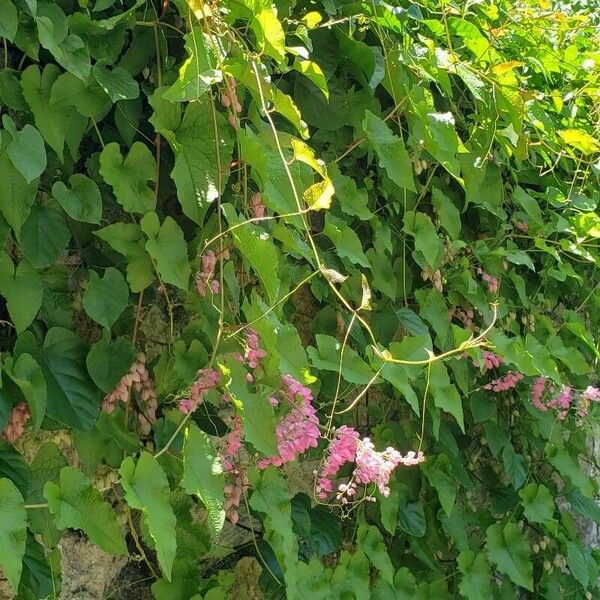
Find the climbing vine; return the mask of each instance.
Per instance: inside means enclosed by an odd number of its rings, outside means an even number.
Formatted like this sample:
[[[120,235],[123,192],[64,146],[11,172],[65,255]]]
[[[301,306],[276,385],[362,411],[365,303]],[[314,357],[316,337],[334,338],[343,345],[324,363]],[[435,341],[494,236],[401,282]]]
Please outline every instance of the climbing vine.
[[[0,0],[0,238],[1,383],[0,393],[0,572],[16,599],[60,598],[62,536],[77,529],[104,552],[138,561],[156,600],[212,600],[236,596],[228,565],[249,554],[260,564],[259,594],[266,598],[356,600],[483,598],[591,599],[597,591],[600,556],[586,538],[586,530],[600,519],[594,447],[599,410],[600,201],[600,59],[597,19],[592,7],[540,1],[436,2],[233,0]]]

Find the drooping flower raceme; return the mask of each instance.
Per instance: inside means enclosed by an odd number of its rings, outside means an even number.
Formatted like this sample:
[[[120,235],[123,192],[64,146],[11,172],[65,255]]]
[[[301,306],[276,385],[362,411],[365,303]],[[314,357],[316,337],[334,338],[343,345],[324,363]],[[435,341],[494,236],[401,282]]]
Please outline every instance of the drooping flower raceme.
[[[138,394],[139,403],[141,411],[138,415],[138,420],[141,432],[146,435],[150,432],[152,424],[156,421],[156,411],[158,407],[158,400],[154,382],[150,376],[146,366],[146,358],[143,353],[139,353],[135,361],[126,375],[124,375],[114,389],[104,397],[102,404],[102,410],[110,414],[114,411],[117,402],[128,403],[132,391]]]
[[[425,458],[422,452],[417,453],[410,451],[404,456],[394,448],[390,447],[381,452],[376,451],[373,442],[368,438],[360,439],[359,434],[354,428],[342,426],[337,430],[334,438],[329,447],[327,456],[317,479],[316,492],[318,498],[324,501],[334,489],[333,481],[342,466],[346,463],[355,462],[355,467],[349,482],[340,484],[337,489],[336,499],[347,505],[349,498],[355,495],[357,488],[357,483],[365,485],[375,484],[381,494],[385,496],[389,495],[389,480],[395,468],[401,464],[411,466],[424,462]]]
[[[503,359],[499,356],[491,352],[487,351],[482,351],[482,358],[483,366],[484,370],[492,370],[499,367],[503,363]],[[475,367],[480,367],[479,363],[474,359],[473,363]]]
[[[26,424],[30,417],[30,410],[28,404],[23,401],[13,407],[4,430],[3,435],[9,442],[13,443],[20,438],[24,431],[25,424]]]
[[[262,459],[257,466],[262,469],[266,468],[270,465],[278,466],[293,461],[298,455],[302,454],[312,447],[317,447],[320,436],[318,416],[316,410],[312,404],[313,398],[311,390],[301,384],[289,375],[285,375],[282,379],[286,404],[291,406],[291,410],[286,414],[276,427],[276,433],[279,455]]]
[[[180,401],[179,405],[180,411],[186,414],[194,411],[202,402],[207,392],[215,387],[219,384],[221,377],[220,373],[213,369],[200,369],[195,380],[190,389],[190,396]]]
[[[335,436],[328,449],[328,453],[318,477],[316,488],[316,494],[319,499],[325,499],[333,490],[333,480],[343,465],[348,462],[354,462],[358,444],[359,434],[354,428],[343,425],[336,430]]]
[[[373,444],[369,438],[364,438],[358,446],[356,454],[356,468],[354,472],[354,477],[360,482],[364,484],[368,484],[372,483],[376,484],[381,494],[388,497],[390,491],[388,486],[390,477],[394,469],[401,464],[408,466],[419,464],[425,460],[424,455],[420,452],[417,454],[411,451],[404,456],[394,448],[390,447],[381,452],[377,452]]]
[[[243,441],[243,427],[241,418],[237,413],[233,418],[230,431],[222,440],[222,449],[220,457],[224,470],[226,479],[226,483],[224,487],[225,497],[225,502],[224,506],[228,519],[235,525],[239,519],[238,509],[243,495],[244,488],[248,486],[246,470],[243,466],[241,461],[240,452]]]
[[[212,277],[214,273],[217,261],[217,257],[213,251],[209,250],[206,254],[201,257],[201,269],[196,278],[196,288],[198,293],[201,297],[205,297],[208,289],[214,294],[219,294],[220,289],[219,282]]]
[[[507,391],[514,388],[521,379],[525,376],[519,372],[509,371],[507,374],[490,382],[484,386],[484,390],[490,390],[496,392],[500,392]]]

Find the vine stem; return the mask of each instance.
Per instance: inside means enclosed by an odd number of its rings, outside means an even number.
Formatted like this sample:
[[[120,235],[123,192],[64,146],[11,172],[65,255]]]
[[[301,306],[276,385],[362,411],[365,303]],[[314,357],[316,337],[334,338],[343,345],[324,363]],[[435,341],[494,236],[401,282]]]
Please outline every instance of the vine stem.
[[[259,549],[254,529],[252,525],[252,519],[246,491],[245,487],[242,487],[242,492],[246,509],[250,523],[250,530],[252,537],[254,546],[258,556],[260,560],[278,585],[282,585],[282,583],[269,566]]]
[[[38,504],[26,504],[25,503],[24,508],[28,510],[39,509],[44,509],[49,508],[49,504],[47,503],[40,503]]]
[[[159,577],[148,558],[141,544],[131,516],[131,512],[129,509],[127,512],[127,516],[131,534],[135,545],[138,551],[142,557],[153,577],[158,581]]]

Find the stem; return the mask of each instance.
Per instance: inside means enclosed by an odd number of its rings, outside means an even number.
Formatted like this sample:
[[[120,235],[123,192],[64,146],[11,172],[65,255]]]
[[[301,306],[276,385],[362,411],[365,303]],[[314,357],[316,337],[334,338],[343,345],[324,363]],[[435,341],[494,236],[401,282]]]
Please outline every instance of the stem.
[[[48,503],[41,503],[39,504],[26,504],[25,503],[24,508],[28,510],[31,509],[42,509],[49,508],[49,507]]]

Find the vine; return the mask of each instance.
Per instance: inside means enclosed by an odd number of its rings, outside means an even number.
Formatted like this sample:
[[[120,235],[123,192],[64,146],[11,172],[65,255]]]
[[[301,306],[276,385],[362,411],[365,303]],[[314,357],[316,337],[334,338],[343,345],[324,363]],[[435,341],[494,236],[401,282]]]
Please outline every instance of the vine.
[[[547,2],[301,2],[98,0],[92,2],[0,0],[3,69],[0,73],[0,186],[2,373],[0,392],[0,570],[10,598],[57,598],[69,588],[58,557],[68,557],[65,532],[77,529],[104,552],[130,558],[156,599],[211,600],[238,595],[222,556],[232,565],[247,552],[260,564],[255,594],[271,598],[343,599],[434,598],[592,598],[597,592],[599,557],[586,538],[585,523],[600,522],[595,458],[589,450],[598,422],[599,193],[598,33],[593,8]]]

